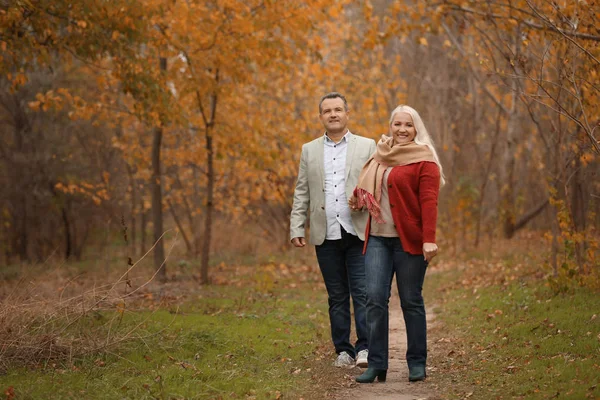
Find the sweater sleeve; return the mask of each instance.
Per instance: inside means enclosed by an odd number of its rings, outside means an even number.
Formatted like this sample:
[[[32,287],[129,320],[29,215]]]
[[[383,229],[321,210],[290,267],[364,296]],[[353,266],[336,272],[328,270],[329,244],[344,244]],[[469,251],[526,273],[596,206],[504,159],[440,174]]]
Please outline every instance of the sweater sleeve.
[[[440,183],[440,173],[437,164],[430,162],[424,162],[419,175],[419,200],[421,208],[423,237],[423,242],[434,243],[436,242],[437,208]]]

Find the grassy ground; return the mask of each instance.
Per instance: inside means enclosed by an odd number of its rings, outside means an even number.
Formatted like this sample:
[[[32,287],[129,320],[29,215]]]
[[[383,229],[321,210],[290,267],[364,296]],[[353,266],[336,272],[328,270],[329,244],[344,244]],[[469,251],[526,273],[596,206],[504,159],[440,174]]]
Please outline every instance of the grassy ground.
[[[505,251],[480,257],[465,256],[465,260],[442,263],[441,272],[430,275],[429,290],[439,305],[436,310],[443,334],[435,338],[436,353],[431,362],[445,390],[444,398],[499,399],[600,399],[600,294],[588,289],[575,287],[561,294],[555,294],[548,286],[540,257],[534,257],[513,241]]]
[[[326,391],[326,379],[332,358],[328,324],[326,295],[314,266],[265,264],[251,267],[218,267],[213,272],[214,280],[223,284],[200,287],[186,275],[173,276],[171,282],[163,286],[149,285],[133,297],[111,303],[74,318],[72,314],[51,319],[51,324],[60,328],[61,335],[52,342],[81,341],[83,331],[88,344],[96,350],[90,354],[81,354],[81,345],[76,356],[68,354],[68,346],[63,346],[63,357],[39,357],[38,361],[19,367],[13,362],[0,377],[0,388],[8,398],[25,399],[115,399],[218,399],[243,398],[247,399],[318,398]],[[38,329],[40,324],[30,320],[31,328]]]
[[[150,271],[134,271],[114,287],[101,285],[118,280],[118,265],[99,271],[83,264],[6,268],[0,275],[0,340],[0,389],[7,399],[238,399],[322,399],[349,379],[330,365],[333,356],[330,343],[325,291],[311,251],[305,253],[212,265],[213,285],[201,287],[193,278],[198,274],[192,262],[171,262],[168,284],[145,283]],[[428,305],[435,304],[436,324],[430,328],[430,372],[440,399],[600,399],[600,293],[574,286],[556,295],[546,283],[542,257],[528,252],[540,240],[533,237],[495,244],[479,254],[443,255],[433,263],[427,277],[425,292]]]

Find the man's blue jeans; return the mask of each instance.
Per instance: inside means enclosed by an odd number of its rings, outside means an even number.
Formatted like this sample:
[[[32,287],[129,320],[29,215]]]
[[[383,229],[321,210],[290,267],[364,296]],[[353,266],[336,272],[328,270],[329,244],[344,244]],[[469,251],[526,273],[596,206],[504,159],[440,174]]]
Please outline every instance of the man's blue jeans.
[[[362,252],[364,244],[358,237],[348,233],[342,229],[342,240],[325,240],[323,244],[316,246],[316,255],[328,293],[329,313],[332,338],[336,353],[346,352],[354,358],[358,352],[367,348],[366,300],[365,281],[365,264]],[[350,295],[352,298],[357,339],[355,346],[350,343],[351,322]]]
[[[369,334],[369,355],[368,359],[369,367],[377,369],[388,369],[389,328],[389,300],[391,293],[391,285],[394,274],[396,275],[397,286],[407,333],[407,347],[406,358],[409,367],[426,365],[427,351],[426,318],[422,290],[427,264],[422,255],[413,255],[404,251],[399,238],[395,237],[391,238],[385,237],[369,236],[365,258],[365,264],[367,287],[367,319]]]

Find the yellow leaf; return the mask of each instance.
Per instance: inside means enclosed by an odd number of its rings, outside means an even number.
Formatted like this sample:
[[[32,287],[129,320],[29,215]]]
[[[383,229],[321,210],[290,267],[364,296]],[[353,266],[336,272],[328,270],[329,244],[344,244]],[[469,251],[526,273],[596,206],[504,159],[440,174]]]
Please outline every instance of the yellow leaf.
[[[592,161],[594,160],[594,154],[592,153],[585,153],[581,155],[580,159],[583,165],[586,166]]]
[[[332,7],[329,9],[329,13],[332,18],[338,18],[340,14],[341,8],[339,7]]]
[[[421,37],[420,39],[419,37],[419,43],[424,46],[428,46],[428,42],[426,38],[425,37]]]

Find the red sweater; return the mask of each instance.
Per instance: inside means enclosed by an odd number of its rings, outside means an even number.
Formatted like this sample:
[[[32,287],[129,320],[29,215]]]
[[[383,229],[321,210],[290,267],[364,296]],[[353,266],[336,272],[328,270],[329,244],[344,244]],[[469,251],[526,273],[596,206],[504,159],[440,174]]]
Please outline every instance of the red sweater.
[[[403,166],[393,167],[388,177],[388,193],[393,220],[403,248],[407,252],[411,254],[423,254],[422,246],[424,242],[436,243],[437,206],[440,182],[440,174],[438,166],[432,162],[420,162]],[[369,235],[371,219],[369,219],[366,229],[365,250]]]

